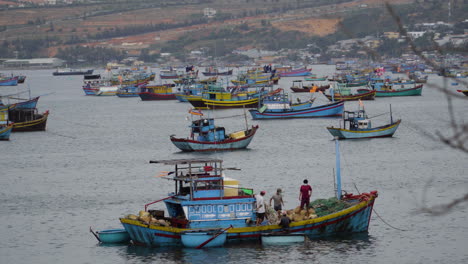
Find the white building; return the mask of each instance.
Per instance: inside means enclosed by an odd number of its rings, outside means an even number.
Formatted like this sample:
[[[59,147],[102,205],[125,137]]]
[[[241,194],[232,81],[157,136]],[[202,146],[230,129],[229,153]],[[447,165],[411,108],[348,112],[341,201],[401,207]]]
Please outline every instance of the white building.
[[[58,67],[62,66],[65,62],[66,61],[56,58],[37,58],[35,59],[12,59],[6,60],[3,62],[3,66],[7,68],[10,67],[30,67],[43,68],[54,67]]]
[[[211,18],[215,16],[217,12],[216,11],[215,9],[211,8],[204,8],[203,12],[205,17]]]

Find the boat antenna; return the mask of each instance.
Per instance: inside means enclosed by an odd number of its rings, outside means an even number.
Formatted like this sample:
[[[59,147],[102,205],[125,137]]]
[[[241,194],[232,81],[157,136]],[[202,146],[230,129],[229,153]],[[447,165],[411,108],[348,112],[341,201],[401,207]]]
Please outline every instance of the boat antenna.
[[[338,200],[341,200],[341,177],[340,162],[339,143],[338,137],[335,137],[335,143],[336,161],[336,186],[337,184],[336,192],[336,196]]]

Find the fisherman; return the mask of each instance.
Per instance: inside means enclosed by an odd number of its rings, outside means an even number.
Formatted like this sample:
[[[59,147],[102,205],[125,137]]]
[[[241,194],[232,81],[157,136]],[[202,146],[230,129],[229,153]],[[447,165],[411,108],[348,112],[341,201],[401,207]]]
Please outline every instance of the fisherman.
[[[258,193],[255,197],[256,199],[256,217],[257,215],[256,225],[258,226],[264,221],[266,209],[265,208],[264,197],[266,193],[265,191],[261,191],[259,195]]]
[[[307,210],[308,212],[310,202],[310,198],[312,193],[312,187],[308,184],[308,180],[306,178],[303,182],[303,184],[300,188],[300,196],[299,194],[300,206],[301,210],[304,209],[304,205],[305,205]]]
[[[289,225],[290,227],[291,220],[287,215],[286,211],[283,211],[281,216],[279,225],[284,229],[287,231],[289,230]]]
[[[284,206],[284,204],[282,194],[282,189],[280,188],[278,188],[276,193],[271,197],[269,201],[269,203],[270,207],[273,199],[273,206],[274,210],[278,213],[278,217],[280,217],[281,216],[282,206]]]

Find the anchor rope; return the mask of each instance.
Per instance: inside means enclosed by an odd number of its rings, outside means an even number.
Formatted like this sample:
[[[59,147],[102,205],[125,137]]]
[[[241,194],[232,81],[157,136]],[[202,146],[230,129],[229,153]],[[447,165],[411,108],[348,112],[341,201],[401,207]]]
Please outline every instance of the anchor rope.
[[[375,209],[373,206],[372,210],[379,219],[382,220],[383,223],[392,228],[396,230],[403,231],[409,231],[408,229],[404,229],[396,227],[387,222]],[[355,188],[359,195],[361,193],[358,188],[355,182],[353,180],[352,182]],[[351,168],[348,166],[346,165],[348,164],[346,161],[345,157],[342,158],[344,162],[346,167],[347,167],[347,170],[351,171]]]

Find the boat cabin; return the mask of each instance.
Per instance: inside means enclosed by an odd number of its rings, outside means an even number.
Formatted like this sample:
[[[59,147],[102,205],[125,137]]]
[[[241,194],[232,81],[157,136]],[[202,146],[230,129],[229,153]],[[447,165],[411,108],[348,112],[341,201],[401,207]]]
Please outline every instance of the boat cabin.
[[[174,166],[174,170],[168,173],[168,175],[173,175],[172,179],[175,183],[174,192],[169,193],[170,198],[164,200],[169,216],[172,220],[176,219],[179,223],[179,227],[188,228],[222,228],[228,227],[232,224],[238,226],[247,226],[250,219],[255,219],[255,200],[252,189],[240,188],[237,181],[224,177],[222,160],[216,159],[180,159],[176,160],[169,160],[151,161],[151,163],[160,163]]]
[[[371,127],[371,122],[368,118],[364,110],[360,110],[356,111],[344,111],[343,118],[345,130],[348,127],[349,130],[353,130],[370,129]]]
[[[213,118],[203,118],[201,119],[192,121],[192,124],[190,125],[191,131],[192,139],[196,139],[198,141],[207,141],[209,142],[222,141],[226,139],[225,128],[223,127],[215,127]]]

